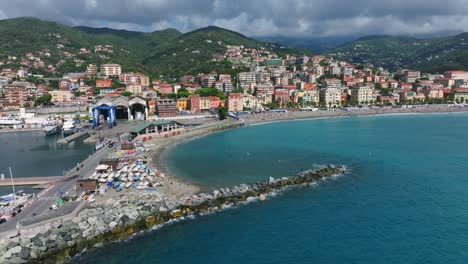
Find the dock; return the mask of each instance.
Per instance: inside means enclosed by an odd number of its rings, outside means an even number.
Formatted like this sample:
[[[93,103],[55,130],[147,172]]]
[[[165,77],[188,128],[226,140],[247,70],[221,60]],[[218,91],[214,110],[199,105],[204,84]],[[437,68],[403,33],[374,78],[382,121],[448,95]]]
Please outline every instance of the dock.
[[[90,135],[88,133],[88,131],[81,131],[76,133],[75,133],[67,137],[61,139],[56,143],[61,144],[67,144],[82,137]]]
[[[63,176],[51,176],[47,177],[26,177],[22,178],[16,177],[14,179],[14,184],[18,186],[22,186],[39,185],[48,184],[64,178]],[[10,178],[6,178],[4,179],[0,179],[0,187],[9,186],[11,186],[11,180]]]

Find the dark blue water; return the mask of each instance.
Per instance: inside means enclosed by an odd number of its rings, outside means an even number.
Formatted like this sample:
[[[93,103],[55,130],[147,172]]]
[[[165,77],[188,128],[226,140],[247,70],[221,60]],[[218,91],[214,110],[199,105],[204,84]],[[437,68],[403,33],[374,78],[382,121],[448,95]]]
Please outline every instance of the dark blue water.
[[[169,226],[123,243],[113,244],[75,261],[82,263],[337,263],[468,263],[468,141],[466,137],[468,130],[468,114],[444,114],[440,115],[394,116],[343,118],[280,123],[248,127],[204,137],[180,146],[170,153],[171,169],[190,180],[212,187],[293,174],[302,168],[309,168],[316,164],[334,163],[348,165],[350,174],[314,187],[301,189],[281,194],[275,198]]]
[[[82,139],[66,145],[57,145],[58,135],[47,136],[41,131],[38,132],[0,133],[0,174],[5,174],[5,178],[10,176],[8,168],[11,165],[14,177],[52,176],[58,176],[63,175],[63,171],[74,167],[78,163],[93,153],[95,147],[91,144],[85,144]]]

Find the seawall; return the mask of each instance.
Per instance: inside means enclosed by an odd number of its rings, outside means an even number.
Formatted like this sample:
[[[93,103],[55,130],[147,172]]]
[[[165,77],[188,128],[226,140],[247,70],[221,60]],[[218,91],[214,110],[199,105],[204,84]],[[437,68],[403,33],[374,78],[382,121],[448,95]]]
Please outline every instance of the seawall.
[[[106,243],[123,240],[141,231],[148,230],[174,220],[216,212],[232,206],[236,206],[255,198],[263,201],[269,193],[281,191],[290,188],[312,184],[345,172],[344,167],[336,166],[326,166],[319,169],[306,171],[294,176],[281,178],[253,184],[243,184],[228,188],[224,188],[208,193],[202,193],[184,200],[169,200],[156,193],[133,193],[124,195],[108,203],[96,204],[84,209],[75,217],[53,222],[45,226],[38,225],[34,231],[30,230],[15,238],[5,238],[0,241],[0,263],[61,263],[91,247],[99,247]]]

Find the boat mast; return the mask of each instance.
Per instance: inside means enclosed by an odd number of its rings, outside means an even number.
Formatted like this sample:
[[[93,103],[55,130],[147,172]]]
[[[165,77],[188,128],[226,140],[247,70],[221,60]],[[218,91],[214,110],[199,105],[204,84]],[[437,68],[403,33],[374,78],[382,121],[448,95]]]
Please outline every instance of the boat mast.
[[[9,167],[9,169],[11,180],[13,191],[14,196],[14,200],[16,200],[16,193],[14,183],[12,172],[11,167]]]

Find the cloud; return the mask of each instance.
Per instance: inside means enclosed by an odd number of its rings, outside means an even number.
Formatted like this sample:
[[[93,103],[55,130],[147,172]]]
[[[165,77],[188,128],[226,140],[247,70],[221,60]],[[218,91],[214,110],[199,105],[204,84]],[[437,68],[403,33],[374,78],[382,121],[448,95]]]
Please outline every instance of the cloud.
[[[149,31],[173,27],[185,32],[209,25],[216,25],[240,32],[249,36],[283,36],[306,37],[335,36],[350,36],[374,34],[404,34],[408,35],[433,34],[448,32],[460,32],[468,29],[468,0],[379,0],[326,0],[236,0],[102,0],[0,0],[0,18],[26,16],[32,16],[72,25],[105,26],[131,30]]]

